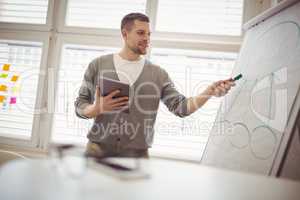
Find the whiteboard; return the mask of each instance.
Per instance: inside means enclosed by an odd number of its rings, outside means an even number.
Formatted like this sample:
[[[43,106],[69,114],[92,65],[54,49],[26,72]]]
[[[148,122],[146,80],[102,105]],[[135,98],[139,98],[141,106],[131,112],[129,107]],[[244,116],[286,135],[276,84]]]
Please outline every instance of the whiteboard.
[[[234,68],[232,76],[242,73],[244,77],[235,83],[238,84],[229,92],[223,100],[213,127],[201,161],[202,164],[231,169],[266,174],[270,174],[281,145],[284,134],[290,134],[285,131],[288,120],[294,120],[289,117],[292,110],[297,108],[293,107],[295,99],[298,93],[300,82],[300,4],[299,1],[268,18],[264,20],[247,30],[237,62]]]

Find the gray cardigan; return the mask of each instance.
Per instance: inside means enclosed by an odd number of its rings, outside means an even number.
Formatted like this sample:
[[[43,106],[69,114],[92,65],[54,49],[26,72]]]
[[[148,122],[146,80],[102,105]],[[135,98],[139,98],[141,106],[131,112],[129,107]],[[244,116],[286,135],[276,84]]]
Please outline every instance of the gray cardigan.
[[[174,86],[166,71],[158,66],[151,63],[147,59],[141,73],[138,78],[130,88],[129,97],[129,113],[117,111],[102,114],[96,117],[87,137],[90,141],[114,146],[119,144],[123,148],[142,149],[146,149],[152,145],[154,132],[154,125],[160,100],[162,100],[169,110],[176,115],[180,117],[187,116],[187,98],[178,92]],[[83,110],[88,104],[92,104],[94,101],[95,89],[98,82],[98,78],[102,76],[117,80],[119,80],[113,62],[113,54],[109,54],[94,59],[89,65],[84,75],[84,79],[80,88],[78,97],[75,102],[75,111],[77,115],[82,118],[86,118],[83,114]]]

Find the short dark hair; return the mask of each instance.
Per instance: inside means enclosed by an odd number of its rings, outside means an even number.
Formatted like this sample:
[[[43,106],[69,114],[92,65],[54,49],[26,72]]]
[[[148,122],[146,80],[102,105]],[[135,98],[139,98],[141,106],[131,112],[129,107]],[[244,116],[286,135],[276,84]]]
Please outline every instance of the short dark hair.
[[[149,24],[149,17],[142,13],[130,13],[123,17],[123,18],[121,22],[121,31],[123,28],[127,28],[125,29],[130,30],[135,20],[143,21],[144,22],[148,22]]]

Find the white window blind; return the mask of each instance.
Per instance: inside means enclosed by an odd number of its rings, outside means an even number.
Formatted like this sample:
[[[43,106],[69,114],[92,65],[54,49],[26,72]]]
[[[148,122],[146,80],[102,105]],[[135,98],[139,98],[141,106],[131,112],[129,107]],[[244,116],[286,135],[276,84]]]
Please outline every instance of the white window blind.
[[[84,0],[86,1],[78,0],[68,0],[66,20],[66,25],[69,26],[85,27],[100,28],[107,28],[118,29],[120,28],[121,20],[125,15],[131,12],[138,12],[145,13],[146,5],[146,0]]]
[[[52,140],[55,142],[69,142],[81,144],[85,144],[87,140],[86,136],[90,127],[92,120],[80,119],[75,114],[74,102],[78,94],[79,89],[81,85],[85,71],[89,63],[95,58],[102,55],[114,52],[117,50],[111,47],[98,47],[86,46],[74,45],[68,44],[63,46],[63,49],[61,65],[59,69],[59,73],[56,103],[52,132]]]
[[[177,117],[168,111],[166,107],[161,102],[155,126],[155,134],[153,147],[151,150],[151,154],[161,155],[185,159],[200,160],[208,138],[209,133],[215,119],[221,100],[220,98],[211,98],[203,107],[188,117],[184,118]],[[168,72],[175,85],[179,91],[187,96],[195,96],[199,94],[210,84],[214,81],[229,78],[236,58],[236,53],[211,52],[176,49],[153,49],[152,51],[151,60],[155,63],[157,63]]]
[[[159,0],[156,26],[156,30],[159,31],[173,32],[190,33],[210,34],[215,35],[240,35],[241,33],[242,18],[243,12],[243,0],[193,0],[176,1],[170,0]]]
[[[18,23],[35,24],[46,24],[48,5],[48,0],[0,0],[0,22]]]
[[[29,138],[31,137],[37,91],[37,87],[42,51],[42,44],[36,42],[14,41],[0,40],[0,114],[0,134],[1,136]]]

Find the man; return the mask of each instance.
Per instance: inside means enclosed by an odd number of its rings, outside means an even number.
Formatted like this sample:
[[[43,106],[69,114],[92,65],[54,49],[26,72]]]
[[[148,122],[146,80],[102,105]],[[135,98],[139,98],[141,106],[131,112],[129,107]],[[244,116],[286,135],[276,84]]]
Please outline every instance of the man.
[[[148,149],[152,144],[154,132],[153,128],[160,100],[162,100],[171,112],[180,117],[184,117],[194,112],[208,101],[211,96],[222,96],[226,94],[234,84],[232,79],[218,81],[212,84],[198,96],[187,98],[177,91],[166,71],[158,66],[153,64],[142,56],[146,54],[150,39],[149,19],[146,15],[139,13],[130,13],[123,18],[121,24],[121,31],[124,42],[124,45],[120,52],[116,54],[105,55],[95,59],[90,63],[85,73],[83,82],[79,92],[79,95],[75,102],[76,113],[79,117],[86,118],[94,118],[94,123],[88,134],[87,153],[92,156],[115,156],[138,157],[148,157]],[[130,93],[129,97],[116,97],[120,91],[114,91],[106,96],[101,96],[101,83],[98,82],[100,76],[106,77],[130,84]],[[129,108],[129,113],[124,112],[124,107]]]

